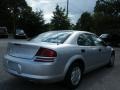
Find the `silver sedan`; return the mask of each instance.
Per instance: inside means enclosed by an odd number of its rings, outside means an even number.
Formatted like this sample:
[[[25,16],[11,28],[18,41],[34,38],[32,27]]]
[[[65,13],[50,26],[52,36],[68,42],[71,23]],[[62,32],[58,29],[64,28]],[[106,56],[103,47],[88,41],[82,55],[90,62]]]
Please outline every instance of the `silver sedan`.
[[[115,56],[115,52],[113,48],[109,46],[108,46],[98,37],[94,34],[89,32],[82,31],[62,30],[60,31],[52,31],[46,32],[41,34],[29,41],[23,42],[12,42],[8,43],[8,47],[6,55],[4,57],[4,64],[6,71],[13,75],[20,77],[26,78],[29,80],[38,80],[44,82],[49,82],[64,81],[67,86],[71,88],[76,88],[79,84],[81,80],[81,76],[84,74],[97,68],[105,65],[112,66],[114,65]]]

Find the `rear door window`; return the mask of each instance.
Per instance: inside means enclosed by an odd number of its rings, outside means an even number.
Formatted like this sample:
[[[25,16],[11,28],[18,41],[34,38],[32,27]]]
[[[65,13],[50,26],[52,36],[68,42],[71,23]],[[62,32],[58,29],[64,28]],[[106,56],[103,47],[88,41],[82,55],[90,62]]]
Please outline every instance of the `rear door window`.
[[[80,36],[79,36],[77,41],[78,45],[85,46],[94,46],[94,43],[92,37],[89,35],[84,34],[80,34]]]

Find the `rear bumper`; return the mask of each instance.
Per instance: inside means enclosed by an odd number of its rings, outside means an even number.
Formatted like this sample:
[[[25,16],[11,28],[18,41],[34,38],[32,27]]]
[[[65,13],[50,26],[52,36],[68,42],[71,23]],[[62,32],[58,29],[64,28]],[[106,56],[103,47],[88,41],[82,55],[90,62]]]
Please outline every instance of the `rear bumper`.
[[[6,34],[0,34],[0,38],[8,38],[8,35]]]
[[[20,77],[25,78],[29,80],[31,80],[43,82],[47,82],[47,83],[51,82],[55,82],[60,81],[64,79],[64,74],[61,73],[58,67],[57,69],[56,66],[54,62],[47,63],[39,62],[41,63],[35,62],[34,62],[31,60],[22,59],[13,57],[8,55],[7,54],[4,58],[4,64],[6,71],[13,75]]]
[[[20,74],[18,74],[18,72],[11,70],[7,70],[7,72],[14,76],[26,79],[32,81],[40,82],[45,83],[49,83],[61,81],[64,79],[60,77],[62,76],[41,76],[28,74],[24,73]]]
[[[14,38],[17,39],[26,39],[28,37],[24,35],[15,35]]]

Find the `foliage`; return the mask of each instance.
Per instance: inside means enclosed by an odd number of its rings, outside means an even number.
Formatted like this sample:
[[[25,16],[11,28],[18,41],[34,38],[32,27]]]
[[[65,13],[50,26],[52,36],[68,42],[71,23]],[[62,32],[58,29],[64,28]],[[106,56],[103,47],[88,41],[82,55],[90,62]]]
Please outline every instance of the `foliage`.
[[[97,0],[96,5],[94,9],[94,13],[91,15],[90,13],[86,12],[83,13],[77,22],[75,27],[76,29],[80,29],[88,31],[90,31],[94,32],[98,34],[105,33],[116,33],[120,32],[120,0]]]
[[[95,10],[93,11],[98,12],[100,12],[104,14],[104,15],[111,16],[120,16],[120,0],[98,0],[96,3]]]
[[[2,27],[4,25],[5,27],[6,25],[9,29],[11,27],[12,30],[15,30],[16,26],[17,18],[18,20],[19,16],[22,12],[27,6],[26,2],[24,1],[26,0],[10,0],[12,1],[8,0],[1,0],[0,3],[0,9],[1,15],[0,16],[0,20],[2,20],[3,22],[0,23]],[[2,24],[4,22],[4,23],[2,26]]]
[[[120,0],[98,0],[96,3],[96,5],[94,9],[94,14],[93,16],[95,24],[94,27],[95,25],[96,30],[102,33],[109,33],[120,32],[119,28],[120,30]],[[115,31],[116,30],[118,31]]]
[[[42,11],[36,12],[32,12],[31,10],[28,10],[24,11],[20,19],[19,18],[19,22],[18,27],[19,27],[23,28],[30,38],[31,37],[35,36],[41,33],[46,30],[43,17],[43,12]]]
[[[20,28],[24,29],[28,36],[31,37],[35,36],[36,35],[45,31],[52,30],[59,30],[76,29],[88,31],[94,32],[99,34],[103,33],[107,33],[120,32],[120,0],[97,0],[96,5],[94,9],[94,13],[93,14],[87,13],[89,12],[84,12],[79,19],[76,24],[76,25],[70,23],[70,21],[65,12],[65,9],[64,9],[58,5],[56,7],[54,13],[53,11],[53,16],[50,23],[45,24],[45,22],[43,16],[43,12],[41,11],[34,12],[31,7],[28,6],[25,0],[0,0],[0,26],[4,26],[8,28],[8,32],[13,33],[15,34],[16,28]]]
[[[33,12],[31,7],[28,6],[25,0],[1,0],[0,3],[0,26],[5,26],[7,27],[9,32],[12,33],[14,33],[15,35],[16,29],[17,28],[23,28],[28,35],[28,36],[32,37],[30,36],[34,36],[42,32],[44,31],[42,30],[46,30],[44,26],[44,22],[43,15],[42,11],[34,12]]]
[[[60,5],[57,5],[54,12],[53,13],[53,17],[51,21],[52,29],[55,30],[65,30],[66,28],[66,30],[70,28],[70,21],[65,13],[65,9],[64,9],[60,7],[58,6]]]
[[[92,31],[93,18],[92,17],[90,13],[86,12],[84,12],[79,19],[76,24],[76,29],[88,31]]]

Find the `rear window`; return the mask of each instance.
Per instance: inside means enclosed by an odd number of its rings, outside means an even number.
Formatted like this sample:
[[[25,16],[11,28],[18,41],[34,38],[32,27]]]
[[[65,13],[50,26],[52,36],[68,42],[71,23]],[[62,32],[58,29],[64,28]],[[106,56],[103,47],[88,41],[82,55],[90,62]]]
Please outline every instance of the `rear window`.
[[[22,29],[16,29],[16,34],[24,34],[24,30]]]
[[[43,42],[56,43],[64,43],[64,41],[73,33],[71,32],[65,32],[55,31],[51,31],[53,32],[49,32],[43,33],[39,35],[35,38],[30,41],[39,42]]]

